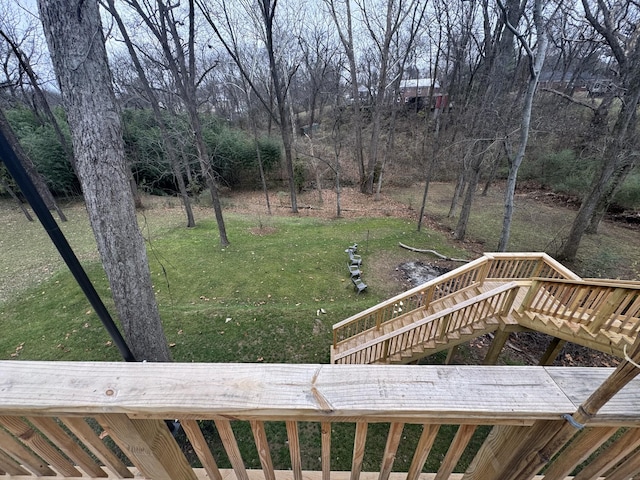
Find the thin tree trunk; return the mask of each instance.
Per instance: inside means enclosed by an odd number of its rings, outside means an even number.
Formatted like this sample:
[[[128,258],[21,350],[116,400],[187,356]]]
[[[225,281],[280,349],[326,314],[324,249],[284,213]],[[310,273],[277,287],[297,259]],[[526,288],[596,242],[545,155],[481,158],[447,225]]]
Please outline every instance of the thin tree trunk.
[[[466,184],[466,180],[464,171],[459,173],[454,191],[451,202],[449,211],[447,215],[448,218],[455,218],[458,205],[459,199],[463,192],[464,188]]]
[[[42,177],[37,170],[31,159],[26,153],[20,144],[18,140],[2,110],[0,108],[0,127],[3,131],[7,139],[19,160],[35,186],[38,192],[43,199],[48,209],[56,211],[62,221],[68,221],[63,212],[59,207],[52,194]]]
[[[0,184],[9,194],[15,201],[17,205],[25,216],[29,222],[33,222],[33,218],[28,210],[20,199],[11,188],[4,180],[4,179],[0,177]],[[4,133],[6,137],[6,132],[4,132]]]
[[[351,105],[353,112],[352,123],[355,140],[354,145],[354,157],[357,167],[358,165],[360,189],[362,193],[366,193],[366,178],[364,162],[363,143],[363,123],[359,93],[359,84],[357,74],[358,70],[356,61],[353,37],[351,7],[350,0],[345,0],[347,28],[345,33],[340,25],[338,14],[334,7],[334,0],[325,0],[330,7],[332,18],[336,26],[348,60],[351,88],[352,103]]]
[[[464,240],[466,233],[466,229],[470,215],[472,205],[480,175],[480,169],[479,165],[476,167],[472,167],[467,185],[463,203],[457,225],[454,234],[454,238],[457,240]]]
[[[163,331],[153,289],[144,240],[138,226],[127,175],[120,117],[112,87],[97,0],[38,0],[40,16],[60,88],[72,135],[79,178],[82,184],[90,222],[94,232],[113,298],[133,354],[138,360],[159,361],[170,361],[171,357]]]
[[[510,165],[505,194],[503,224],[497,251],[502,252],[507,251],[513,214],[516,183],[519,168],[524,158],[528,140],[533,101],[541,71],[546,55],[548,39],[543,23],[540,0],[536,0],[534,10],[534,22],[536,26],[538,47],[534,58],[528,49],[531,65],[530,77],[527,88],[521,120],[519,147],[514,159],[510,161]]]
[[[600,224],[607,212],[612,202],[614,197],[624,182],[635,166],[635,163],[631,157],[630,160],[615,171],[609,184],[607,191],[603,196],[595,210],[585,233],[590,234],[596,234]]]
[[[187,228],[196,226],[192,208],[191,203],[174,147],[169,141],[169,129],[162,115],[158,100],[150,85],[144,69],[141,64],[136,50],[125,26],[115,6],[114,0],[108,0],[108,9],[115,20],[118,26],[133,62],[140,81],[153,111],[156,122],[159,127],[164,149],[169,159],[169,163],[176,180],[187,218]]]

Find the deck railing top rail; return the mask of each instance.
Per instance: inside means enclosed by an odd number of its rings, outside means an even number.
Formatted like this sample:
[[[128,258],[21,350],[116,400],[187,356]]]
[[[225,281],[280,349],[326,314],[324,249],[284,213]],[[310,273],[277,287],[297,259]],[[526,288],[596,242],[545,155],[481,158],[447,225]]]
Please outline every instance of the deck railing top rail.
[[[513,420],[526,421],[542,418],[556,418],[560,414],[572,412],[613,370],[609,368],[576,368],[509,366],[505,367],[465,366],[436,366],[281,364],[215,364],[0,361],[0,415],[61,416],[86,416],[100,414],[125,414],[134,418],[165,418],[232,419],[354,421],[359,418],[383,422],[401,419],[429,420],[439,422],[472,418],[490,423]],[[601,412],[610,421],[620,414],[628,421],[640,422],[640,412],[636,407],[640,389],[640,379],[631,382],[619,399]]]

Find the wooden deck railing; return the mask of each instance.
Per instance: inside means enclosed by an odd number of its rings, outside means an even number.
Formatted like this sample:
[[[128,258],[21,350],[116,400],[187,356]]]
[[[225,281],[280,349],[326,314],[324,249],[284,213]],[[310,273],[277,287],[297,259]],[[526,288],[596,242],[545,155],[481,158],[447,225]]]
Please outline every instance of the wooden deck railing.
[[[608,332],[621,333],[633,338],[640,332],[640,286],[622,282],[585,281],[563,280],[535,279],[532,284],[520,308],[521,310],[543,314],[583,325],[593,334],[603,329]]]
[[[160,364],[37,362],[0,361],[0,475],[15,475],[28,479],[44,476],[96,478],[131,478],[134,466],[143,476],[156,480],[190,480],[207,477],[211,479],[312,479],[346,478],[338,470],[350,471],[349,478],[357,479],[367,471],[378,471],[377,478],[387,480],[398,471],[407,479],[451,479],[454,471],[469,469],[464,478],[477,478],[486,463],[495,469],[495,460],[483,457],[481,446],[489,426],[516,426],[524,436],[529,426],[540,420],[562,422],[563,415],[575,412],[582,401],[609,376],[614,369],[592,368],[441,366],[287,365],[241,364]],[[607,478],[625,478],[620,473],[636,474],[640,441],[639,381],[632,381],[603,409],[550,466],[546,479],[562,479],[623,426],[627,432],[588,460],[582,471],[609,472]],[[187,439],[175,441],[162,420],[180,418]],[[194,470],[184,453],[194,451],[204,470]],[[435,477],[421,473],[428,458]],[[219,469],[222,464],[229,464],[233,471]],[[459,462],[465,450],[470,460]]]
[[[386,361],[387,358],[407,352],[416,347],[423,347],[430,342],[447,341],[447,334],[457,333],[488,319],[508,313],[512,306],[520,285],[515,282],[511,282],[486,293],[460,303],[455,306],[439,311],[420,320],[335,355],[332,363],[341,364],[369,364]]]
[[[426,309],[431,303],[453,295],[463,290],[481,285],[488,280],[509,280],[526,279],[534,277],[579,279],[579,277],[549,256],[543,253],[487,253],[482,257],[426,283],[418,286],[348,318],[333,326],[333,345],[335,349],[340,342],[371,329],[380,329],[381,325],[395,318],[401,314],[405,314],[420,308]]]

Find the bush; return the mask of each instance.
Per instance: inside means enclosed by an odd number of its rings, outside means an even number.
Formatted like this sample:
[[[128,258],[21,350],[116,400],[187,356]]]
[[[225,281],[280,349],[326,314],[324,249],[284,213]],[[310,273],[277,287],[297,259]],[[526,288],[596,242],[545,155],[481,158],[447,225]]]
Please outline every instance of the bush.
[[[582,195],[587,191],[596,167],[596,160],[589,158],[578,158],[572,149],[565,149],[558,152],[541,156],[539,159],[532,158],[523,163],[519,176],[520,180],[533,180],[555,191],[573,195]]]
[[[640,172],[634,170],[627,178],[615,196],[613,202],[618,205],[619,205],[625,209],[636,209],[640,208]]]
[[[81,193],[80,185],[72,166],[64,150],[52,125],[48,123],[43,123],[35,116],[33,112],[25,108],[17,108],[6,112],[7,118],[25,152],[33,162],[39,172],[54,195],[74,196]],[[65,132],[66,123],[60,117],[58,121]],[[72,144],[70,138],[66,132],[68,144]]]

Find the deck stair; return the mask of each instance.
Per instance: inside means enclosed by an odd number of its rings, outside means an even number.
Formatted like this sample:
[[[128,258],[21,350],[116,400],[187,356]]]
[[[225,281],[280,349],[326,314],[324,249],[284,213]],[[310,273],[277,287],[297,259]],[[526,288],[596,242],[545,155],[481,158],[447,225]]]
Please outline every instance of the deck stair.
[[[622,281],[584,280],[545,254],[504,254],[492,253],[484,256],[468,264],[397,296],[334,325],[334,339],[331,354],[332,363],[401,364],[408,363],[467,342],[484,334],[499,331],[532,330],[618,356],[623,356],[625,347],[632,345],[640,330],[640,282]]]

